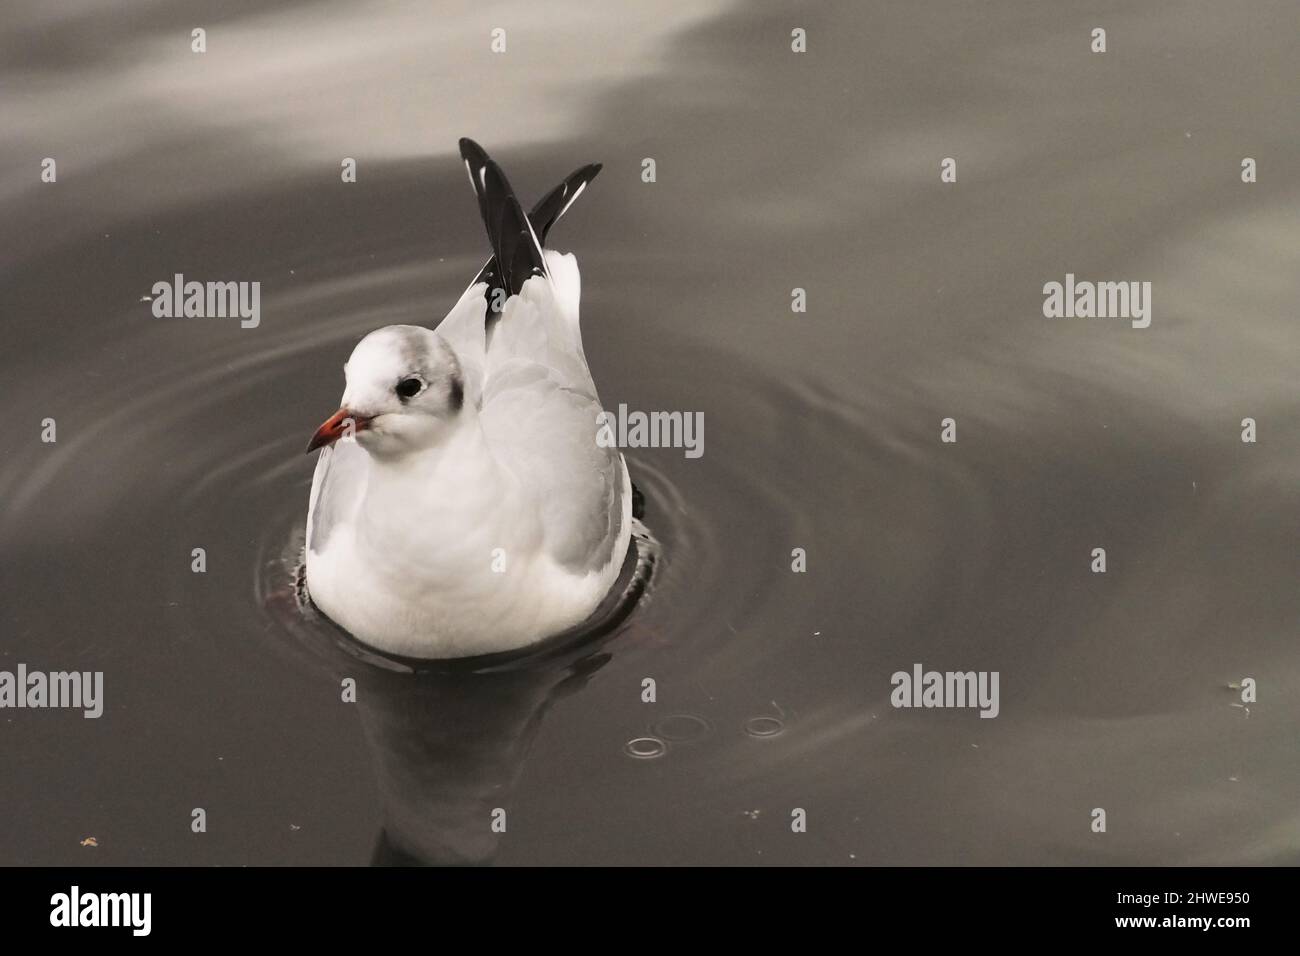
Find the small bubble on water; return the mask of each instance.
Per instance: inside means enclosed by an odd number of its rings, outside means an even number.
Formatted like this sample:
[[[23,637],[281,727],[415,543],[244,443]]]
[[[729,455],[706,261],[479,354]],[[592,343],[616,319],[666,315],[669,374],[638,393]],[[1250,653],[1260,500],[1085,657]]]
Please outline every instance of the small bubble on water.
[[[701,739],[709,734],[712,728],[706,720],[698,716],[687,714],[680,714],[662,718],[652,725],[651,730],[654,735],[670,742],[687,742]]]
[[[784,724],[779,718],[767,716],[760,716],[749,719],[744,726],[745,732],[751,736],[758,737],[766,737],[778,735],[785,729]]]
[[[667,750],[666,742],[654,737],[639,737],[626,742],[624,749],[627,754],[633,757],[641,759],[650,759],[662,756]]]

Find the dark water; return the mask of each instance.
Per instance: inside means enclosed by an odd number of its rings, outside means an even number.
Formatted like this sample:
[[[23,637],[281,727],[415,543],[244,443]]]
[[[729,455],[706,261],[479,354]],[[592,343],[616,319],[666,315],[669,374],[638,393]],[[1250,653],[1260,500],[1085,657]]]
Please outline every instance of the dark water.
[[[1300,268],[1295,4],[1185,3],[680,4],[505,6],[337,3],[130,4],[117,11],[19,1],[1,13],[1,380],[8,439],[0,463],[0,668],[103,670],[106,713],[0,710],[0,860],[6,863],[345,864],[418,860],[536,863],[1294,863],[1300,860],[1300,594],[1297,589]],[[405,672],[358,656],[294,605],[292,567],[312,474],[301,448],[342,391],[341,365],[357,337],[384,323],[436,323],[484,258],[485,239],[453,147],[460,134],[480,139],[530,199],[578,164],[599,159],[606,169],[554,235],[583,266],[586,349],[606,406],[704,412],[705,455],[694,461],[669,448],[629,454],[658,549],[649,591],[613,632],[512,666]],[[890,674],[914,665],[1000,672],[1000,715],[890,707]],[[1065,276],[1153,282],[1153,323],[1043,319],[1041,287]],[[178,271],[194,279],[262,282],[262,321],[154,319],[141,297]],[[1244,708],[1229,683],[1255,678],[1260,700]],[[1089,30],[1106,26],[1110,52],[1088,53]],[[508,53],[487,52],[492,27],[508,29]],[[358,158],[358,183],[339,182],[341,157]],[[192,27],[207,26],[208,53],[189,52]],[[1258,159],[1259,183],[1240,182],[1241,157]],[[958,183],[940,184],[938,163],[956,156]],[[792,27],[808,29],[808,53],[789,52]],[[791,288],[808,289],[808,314],[790,312]],[[1107,548],[1107,574],[1089,573],[1092,548]],[[58,183],[39,182],[44,156],[57,158]],[[1241,443],[1241,418],[1258,420],[1259,442]],[[938,441],[944,417],[957,419],[958,443]],[[1090,832],[1092,808],[1107,809],[1107,833]],[[807,573],[791,573],[791,549],[807,549]],[[207,549],[207,573],[190,572],[193,547]],[[357,680],[358,703],[340,701],[342,678]],[[807,810],[807,833],[791,833],[791,809]],[[57,444],[39,441],[44,418],[57,420]],[[207,810],[207,833],[190,832],[194,807]],[[657,159],[657,183],[640,181],[645,156]],[[507,832],[490,831],[492,809],[507,810]]]

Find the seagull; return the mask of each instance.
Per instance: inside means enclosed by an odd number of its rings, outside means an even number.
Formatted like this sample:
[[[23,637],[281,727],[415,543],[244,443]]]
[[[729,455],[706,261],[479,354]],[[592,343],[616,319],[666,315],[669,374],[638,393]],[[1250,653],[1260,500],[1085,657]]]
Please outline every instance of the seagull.
[[[420,658],[463,657],[519,649],[574,626],[588,618],[617,581],[632,536],[632,487],[623,455],[599,439],[602,408],[583,350],[579,326],[580,276],[575,256],[544,249],[547,234],[597,175],[599,163],[578,168],[525,215],[501,168],[471,139],[458,143],[489,239],[491,257],[435,330],[406,324],[382,327],[361,338],[344,367],[345,385],[339,409],[316,430],[307,451],[319,450],[307,515],[305,581],[311,600],[322,612],[364,644],[390,654]]]

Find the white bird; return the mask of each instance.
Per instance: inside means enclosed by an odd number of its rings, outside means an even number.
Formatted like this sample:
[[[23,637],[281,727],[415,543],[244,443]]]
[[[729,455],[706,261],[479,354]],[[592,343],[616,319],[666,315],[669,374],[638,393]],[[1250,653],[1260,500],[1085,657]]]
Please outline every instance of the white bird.
[[[467,656],[520,648],[583,622],[600,603],[619,576],[632,532],[632,489],[623,455],[599,440],[601,405],[584,355],[578,322],[580,279],[575,257],[542,250],[547,233],[601,168],[586,165],[550,192],[526,218],[503,173],[478,145],[464,138],[459,144],[487,229],[493,256],[435,331],[404,324],[377,329],[359,341],[347,363],[341,407],[317,430],[307,450],[321,449],[312,485],[307,523],[306,586],[316,607],[362,642],[389,653],[426,658]]]

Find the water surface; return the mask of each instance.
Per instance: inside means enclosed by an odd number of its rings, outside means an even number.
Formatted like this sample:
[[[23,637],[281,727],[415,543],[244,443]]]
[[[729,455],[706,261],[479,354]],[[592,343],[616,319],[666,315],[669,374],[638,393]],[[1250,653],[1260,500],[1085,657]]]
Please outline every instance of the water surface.
[[[4,863],[223,864],[426,862],[715,864],[1296,863],[1300,858],[1297,458],[1300,271],[1295,4],[1262,1],[1247,16],[1215,3],[646,4],[562,6],[386,3],[166,3],[45,5],[32,0],[0,13],[4,141],[0,146],[0,379],[9,437],[0,464],[0,666],[105,671],[106,713],[0,711]],[[291,575],[313,468],[301,448],[338,399],[346,354],[374,326],[438,321],[485,257],[483,231],[454,149],[461,134],[483,141],[529,200],[582,162],[606,168],[553,236],[582,263],[585,345],[605,405],[704,413],[705,455],[692,461],[673,448],[629,453],[659,551],[649,590],[613,631],[531,665],[411,673],[347,652],[327,624],[298,614]],[[1153,325],[1043,319],[1041,287],[1066,275],[1154,283]],[[174,275],[262,282],[262,322],[154,319],[142,296]],[[890,674],[925,667],[1000,672],[1000,716],[891,708]],[[1243,708],[1229,683],[1257,679],[1259,702]],[[1105,24],[1111,52],[1089,54],[1088,32]],[[939,183],[939,160],[958,158],[958,183]],[[189,30],[207,26],[208,53],[190,53]],[[1259,183],[1240,182],[1241,157],[1258,159]],[[493,27],[508,29],[508,53],[488,52]],[[808,29],[808,53],[790,53],[792,27]],[[358,183],[340,183],[342,157],[358,159]],[[1089,573],[1090,551],[1107,548],[1108,573]],[[43,157],[58,159],[58,183],[39,182]],[[1089,832],[1092,808],[1108,810],[1108,833]],[[1241,418],[1259,422],[1259,442],[1240,442]],[[808,290],[808,313],[790,312],[792,288]],[[944,417],[957,419],[957,444],[938,441]],[[190,572],[192,548],[207,549],[207,573]],[[340,701],[342,678],[358,681],[358,703]],[[208,832],[190,832],[192,808],[207,810]],[[45,417],[57,420],[57,444],[38,440]],[[791,833],[792,809],[807,810],[808,833]],[[506,834],[488,829],[496,807],[507,810]],[[641,182],[643,158],[656,158],[657,182]],[[807,573],[791,573],[794,548],[806,549]]]

